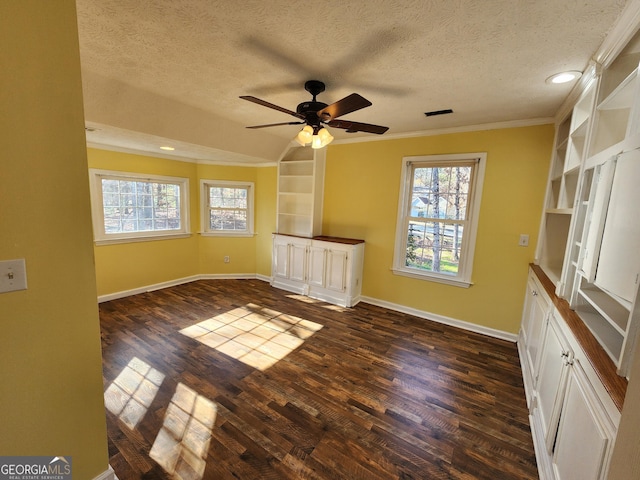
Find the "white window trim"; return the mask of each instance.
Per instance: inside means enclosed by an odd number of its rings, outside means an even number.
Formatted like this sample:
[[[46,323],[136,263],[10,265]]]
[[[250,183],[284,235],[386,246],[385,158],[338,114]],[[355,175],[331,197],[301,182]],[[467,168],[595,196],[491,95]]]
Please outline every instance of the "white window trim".
[[[120,243],[142,242],[147,241],[190,237],[189,200],[189,178],[175,177],[96,169],[89,169],[90,179],[90,192],[95,245],[104,245]],[[104,217],[102,187],[102,178],[141,181],[180,184],[180,204],[181,226],[180,230],[163,230],[125,233],[106,233],[104,227]]]
[[[473,284],[471,279],[479,216],[487,153],[463,153],[461,154],[436,155],[403,157],[403,161],[398,208],[393,265],[392,270],[394,274],[456,286],[467,288]],[[467,162],[476,159],[475,178],[471,185],[472,207],[468,214],[468,226],[465,230],[461,251],[461,259],[457,275],[455,276],[434,272],[416,270],[405,266],[405,259],[407,240],[406,213],[409,207],[410,199],[409,191],[411,184],[411,168],[413,164],[423,162],[452,162],[456,161]]]
[[[201,229],[199,233],[202,236],[231,237],[250,237],[254,236],[254,195],[255,187],[254,182],[204,179],[200,179],[200,205],[201,221],[200,225]],[[209,211],[209,199],[208,188],[218,186],[226,188],[247,188],[247,231],[227,230],[213,230],[209,229],[208,213]]]

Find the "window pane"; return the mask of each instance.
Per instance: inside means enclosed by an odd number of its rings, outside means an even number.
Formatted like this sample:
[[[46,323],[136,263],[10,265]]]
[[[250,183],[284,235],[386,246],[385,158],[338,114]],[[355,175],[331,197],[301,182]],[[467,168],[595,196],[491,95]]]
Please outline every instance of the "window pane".
[[[180,185],[157,182],[152,182],[125,180],[102,179],[104,225],[106,233],[116,233],[150,231],[179,230],[181,226],[179,195],[180,197]]]
[[[209,230],[216,231],[247,231],[248,227],[247,223],[248,213],[248,188],[238,187],[215,187],[211,186],[208,188],[209,196]]]
[[[437,167],[418,167],[414,169],[409,216],[422,218],[462,220],[466,219],[467,204],[471,167],[467,166],[441,166]]]
[[[408,230],[405,266],[426,271],[453,275],[457,275],[458,271],[463,234],[463,226],[457,223],[453,224],[442,222],[422,222],[410,221]]]

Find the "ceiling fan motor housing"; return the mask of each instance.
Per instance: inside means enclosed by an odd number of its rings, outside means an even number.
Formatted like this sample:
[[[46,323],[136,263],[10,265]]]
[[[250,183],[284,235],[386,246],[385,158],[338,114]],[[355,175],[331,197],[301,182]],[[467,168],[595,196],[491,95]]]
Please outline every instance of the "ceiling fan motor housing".
[[[306,102],[300,103],[297,107],[296,112],[300,114],[304,115],[306,122],[311,125],[319,125],[321,120],[316,113],[328,106],[324,102],[309,101]]]

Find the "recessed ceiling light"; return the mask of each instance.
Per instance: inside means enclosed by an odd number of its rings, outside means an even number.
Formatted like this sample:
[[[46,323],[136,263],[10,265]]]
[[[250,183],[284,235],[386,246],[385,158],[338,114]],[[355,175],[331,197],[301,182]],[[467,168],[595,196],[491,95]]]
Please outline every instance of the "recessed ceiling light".
[[[567,83],[578,79],[582,76],[582,72],[576,71],[565,71],[567,72],[562,72],[555,74],[551,76],[546,79],[546,83],[551,84],[558,84]]]
[[[174,147],[168,146],[161,146],[160,149],[167,151],[174,151],[175,149]]]

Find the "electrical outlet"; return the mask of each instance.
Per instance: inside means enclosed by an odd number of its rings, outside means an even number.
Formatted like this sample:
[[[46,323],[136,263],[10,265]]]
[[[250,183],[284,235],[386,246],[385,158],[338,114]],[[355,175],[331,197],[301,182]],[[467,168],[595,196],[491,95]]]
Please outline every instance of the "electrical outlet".
[[[24,259],[17,259],[15,260],[0,261],[0,293],[22,290],[27,290],[26,265]]]
[[[529,245],[529,235],[525,234],[521,234],[519,238],[519,242],[518,245],[521,246],[525,247]]]
[[[224,256],[224,263],[230,263],[230,256]]]

